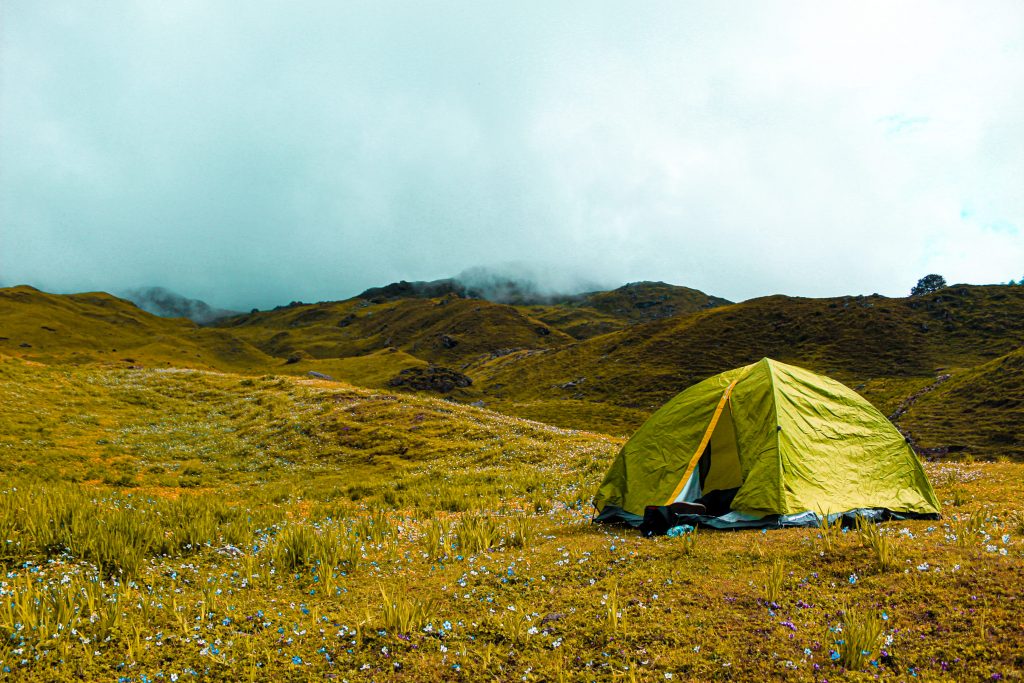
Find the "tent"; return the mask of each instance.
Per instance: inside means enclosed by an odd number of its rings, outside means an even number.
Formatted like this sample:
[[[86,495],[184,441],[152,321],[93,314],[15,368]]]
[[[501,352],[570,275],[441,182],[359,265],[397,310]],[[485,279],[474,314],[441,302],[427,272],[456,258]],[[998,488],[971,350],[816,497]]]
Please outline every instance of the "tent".
[[[874,519],[938,518],[939,504],[914,451],[887,418],[857,393],[835,380],[764,357],[760,362],[721,373],[686,389],[653,414],[622,447],[595,496],[596,521],[626,523],[657,532],[679,523],[700,524],[718,528],[818,526],[822,514],[851,521],[855,513]]]

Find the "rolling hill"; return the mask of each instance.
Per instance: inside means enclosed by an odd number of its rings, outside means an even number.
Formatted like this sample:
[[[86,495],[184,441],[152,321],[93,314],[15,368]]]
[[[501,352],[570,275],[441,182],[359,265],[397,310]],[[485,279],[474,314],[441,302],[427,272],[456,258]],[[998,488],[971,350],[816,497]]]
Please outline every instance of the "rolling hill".
[[[398,282],[364,291],[356,299],[378,304],[403,299],[439,299],[453,295],[514,305],[525,314],[567,333],[577,339],[584,339],[624,328],[634,324],[698,311],[729,304],[728,300],[686,287],[650,281],[630,283],[610,291],[595,291],[573,294],[543,292],[531,283],[493,276],[484,279],[483,284],[468,284],[456,278],[422,282]]]
[[[585,339],[629,327],[636,324],[700,311],[730,304],[728,300],[693,289],[659,282],[639,282],[628,284],[613,290],[593,292],[555,299],[548,303],[538,303],[522,307],[535,317],[570,334],[577,339]]]
[[[1011,455],[1024,459],[1024,345],[1009,353],[979,366],[958,372],[916,400],[899,423],[919,448],[928,449],[938,455],[962,452],[987,455]]]
[[[222,330],[202,327],[184,318],[161,318],[142,310],[129,301],[101,292],[66,295],[49,294],[28,286],[0,289],[0,353],[19,356],[46,363],[108,363],[195,367],[254,371],[272,365],[274,361],[260,350]]]
[[[710,375],[769,356],[828,374],[856,388],[885,411],[891,411],[903,398],[931,383],[937,373],[952,372],[956,377],[977,365],[983,374],[985,363],[1018,349],[1024,336],[1024,288],[1001,286],[959,286],[921,297],[892,299],[879,296],[814,299],[774,296],[642,324],[544,353],[508,355],[477,368],[473,375],[484,394],[508,411],[559,424],[587,426],[629,432],[652,410],[684,388]],[[983,449],[990,453],[998,444],[986,444]],[[1010,388],[998,383],[997,393]],[[577,410],[585,402],[587,411]]]
[[[287,307],[267,312],[259,312],[220,321],[217,326],[245,339],[268,354],[283,358],[306,355],[320,359],[359,356],[387,349],[398,349],[435,364],[460,367],[479,357],[513,349],[555,348],[571,344],[574,340],[568,335],[526,315],[514,307],[475,299],[465,299],[453,294],[435,299],[412,298],[382,301],[378,303],[362,299]]]
[[[53,296],[26,286],[0,290],[0,353],[46,364],[104,364],[185,367],[249,374],[267,373],[304,375],[311,371],[372,388],[389,388],[408,372],[433,372],[439,366],[461,380],[447,393],[450,398],[565,427],[627,435],[664,401],[699,379],[768,356],[833,376],[861,392],[887,413],[946,374],[952,379],[923,394],[898,416],[897,424],[930,453],[1024,456],[1020,425],[1021,341],[1024,337],[1024,287],[956,285],[921,297],[848,296],[825,299],[773,296],[732,304],[693,290],[656,283],[636,283],[608,292],[583,294],[571,301],[510,305],[448,293],[430,299],[422,288],[409,296],[400,282],[345,301],[291,305],[221,320],[205,328],[185,319],[157,318],[126,301],[103,293]],[[429,383],[403,382],[402,391]]]

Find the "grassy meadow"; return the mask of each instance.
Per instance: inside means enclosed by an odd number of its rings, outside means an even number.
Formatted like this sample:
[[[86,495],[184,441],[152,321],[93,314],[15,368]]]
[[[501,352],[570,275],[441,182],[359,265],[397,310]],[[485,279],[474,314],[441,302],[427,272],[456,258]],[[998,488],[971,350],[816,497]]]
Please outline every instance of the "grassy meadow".
[[[47,366],[7,357],[0,362],[0,564],[0,680],[232,681],[401,680],[407,681],[746,680],[1016,680],[1024,676],[1024,543],[1021,463],[930,463],[926,467],[945,509],[943,520],[897,523],[860,529],[711,532],[647,539],[632,530],[593,526],[589,500],[622,439],[559,428],[454,403],[312,380],[171,369]]]

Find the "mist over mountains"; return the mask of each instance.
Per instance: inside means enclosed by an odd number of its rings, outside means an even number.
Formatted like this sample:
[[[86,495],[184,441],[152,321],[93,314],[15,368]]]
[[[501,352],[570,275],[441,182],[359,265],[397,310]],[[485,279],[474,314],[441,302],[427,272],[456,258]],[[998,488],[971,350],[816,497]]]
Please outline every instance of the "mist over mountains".
[[[583,299],[585,294],[610,289],[614,286],[588,279],[576,277],[563,273],[553,277],[549,274],[523,266],[495,269],[478,267],[465,270],[454,277],[428,281],[416,281],[410,282],[403,280],[379,287],[372,287],[359,294],[358,298],[370,300],[404,298],[432,298],[454,294],[464,298],[482,299],[496,303],[515,305],[532,305],[569,302]]]
[[[199,324],[205,324],[237,314],[239,312],[225,309],[217,308],[201,300],[189,298],[158,286],[152,286],[123,291],[121,295],[135,304],[140,308],[157,316],[169,318],[187,318]]]
[[[563,272],[552,274],[520,265],[495,269],[480,267],[468,269],[453,277],[427,281],[399,281],[367,289],[352,297],[343,297],[319,302],[362,300],[378,303],[402,299],[429,299],[453,295],[466,299],[477,299],[515,306],[571,305],[592,307],[600,311],[624,313],[632,312],[637,319],[653,319],[675,314],[680,310],[677,297],[686,297],[686,311],[732,303],[726,299],[672,284],[646,281],[612,286]],[[162,317],[175,318],[182,317],[204,325],[240,314],[199,299],[190,298],[160,286],[151,286],[123,291],[121,295],[149,313]],[[293,307],[310,303],[294,300],[271,310]]]

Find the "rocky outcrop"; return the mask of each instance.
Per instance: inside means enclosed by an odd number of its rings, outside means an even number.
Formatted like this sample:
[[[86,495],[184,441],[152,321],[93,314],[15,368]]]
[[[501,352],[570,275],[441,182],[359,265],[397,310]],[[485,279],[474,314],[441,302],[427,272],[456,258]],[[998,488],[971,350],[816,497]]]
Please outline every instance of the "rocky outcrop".
[[[459,388],[464,388],[472,385],[472,380],[467,376],[451,369],[437,366],[407,368],[389,381],[389,386],[421,391],[431,391],[441,393],[447,393]]]

